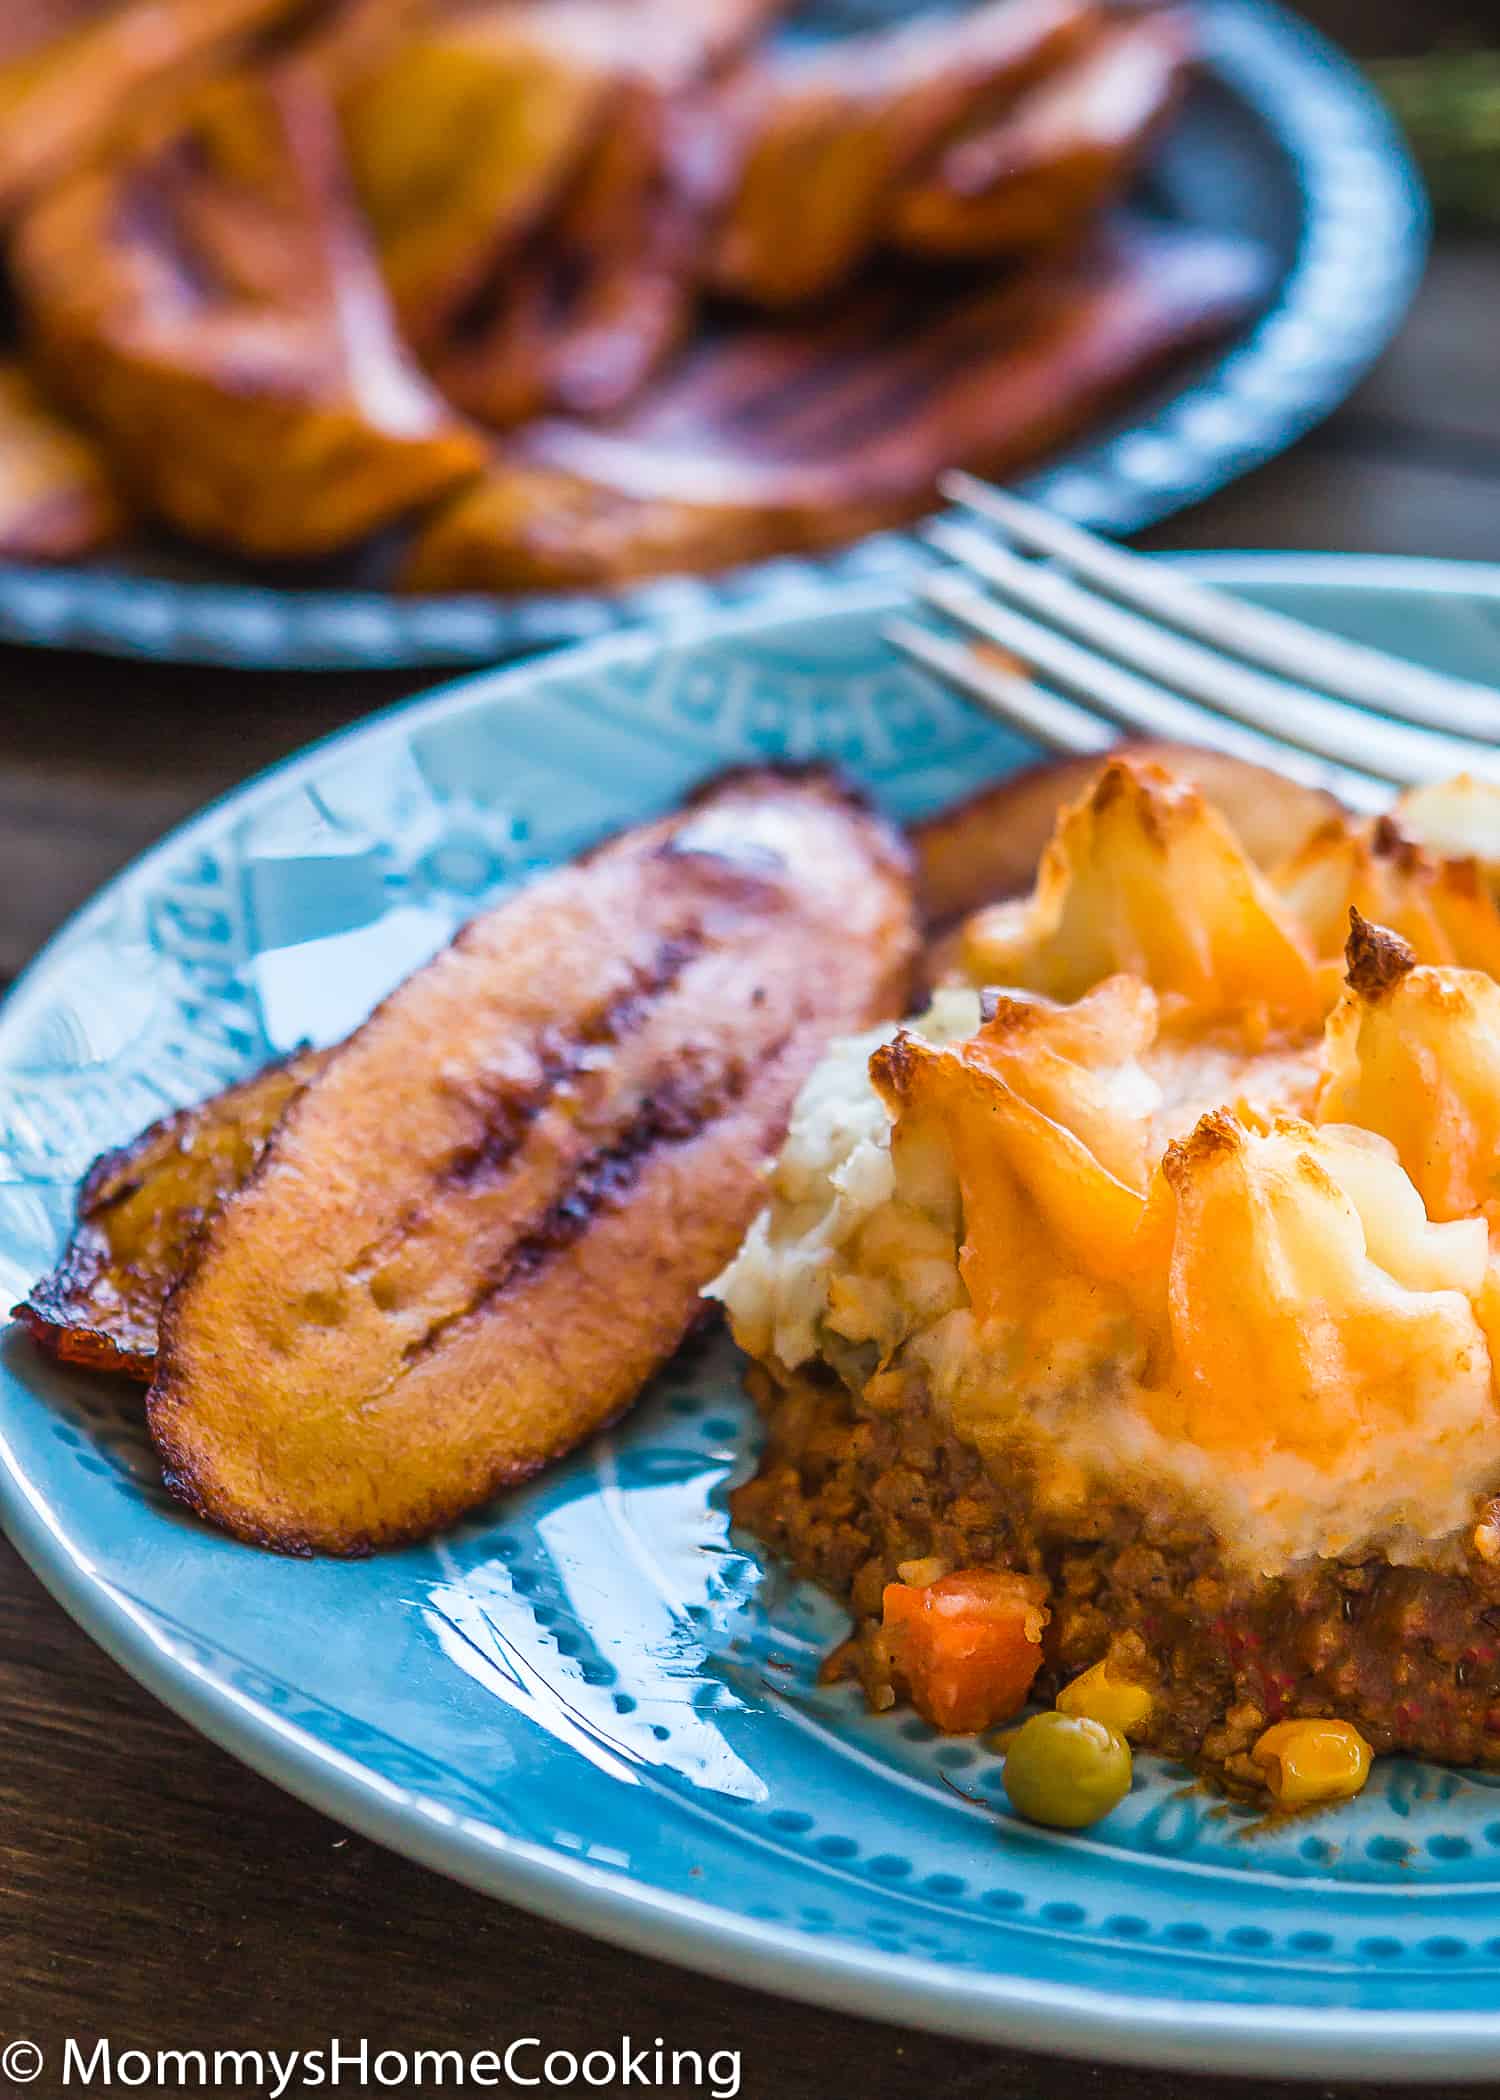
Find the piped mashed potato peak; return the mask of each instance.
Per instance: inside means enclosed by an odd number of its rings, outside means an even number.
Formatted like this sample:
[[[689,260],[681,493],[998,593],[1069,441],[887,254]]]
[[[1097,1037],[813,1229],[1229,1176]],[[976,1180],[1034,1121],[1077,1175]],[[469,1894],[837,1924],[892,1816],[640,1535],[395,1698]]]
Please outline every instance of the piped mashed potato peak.
[[[1484,865],[1436,858],[1393,822],[1329,826],[1285,868],[1262,876],[1199,795],[1150,766],[1115,763],[1060,820],[1031,897],[981,913],[965,931],[958,982],[907,1028],[838,1045],[805,1088],[761,1218],[717,1285],[743,1347],[782,1376],[820,1360],[870,1409],[930,1408],[1001,1477],[1023,1469],[1037,1504],[1064,1523],[1100,1492],[1169,1501],[1215,1528],[1227,1564],[1273,1576],[1306,1561],[1376,1551],[1393,1563],[1456,1566],[1500,1473],[1500,1285],[1491,1236],[1500,1194],[1500,1028],[1500,918]],[[1474,788],[1450,790],[1469,839],[1478,835]]]

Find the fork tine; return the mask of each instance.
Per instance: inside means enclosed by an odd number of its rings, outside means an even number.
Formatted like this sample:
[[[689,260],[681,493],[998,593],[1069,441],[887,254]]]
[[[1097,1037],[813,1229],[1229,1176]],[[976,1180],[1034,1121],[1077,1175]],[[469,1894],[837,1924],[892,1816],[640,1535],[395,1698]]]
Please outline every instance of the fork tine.
[[[1201,744],[1279,771],[1304,784],[1330,792],[1349,806],[1367,812],[1388,808],[1393,798],[1391,785],[1361,770],[1329,762],[1207,710],[1090,651],[991,598],[977,585],[950,571],[922,580],[923,597],[952,619],[1066,687],[1085,695],[1093,707],[1123,728],[1150,738]],[[992,705],[998,704],[971,673],[964,686]]]
[[[1078,585],[1059,571],[1025,559],[978,530],[941,519],[927,527],[929,541],[993,584],[1009,599],[1123,663],[1218,711],[1323,757],[1407,785],[1446,779],[1461,771],[1500,782],[1500,752],[1472,741],[1370,714],[1224,657]]]
[[[1125,602],[1209,643],[1296,682],[1402,720],[1495,744],[1500,734],[1500,691],[1449,676],[1320,631],[1284,615],[1223,594],[1181,571],[1100,540],[1056,515],[962,472],[944,476],[941,490],[951,500],[1001,526],[1021,547],[1048,555]]]
[[[1046,749],[1070,755],[1089,755],[1106,751],[1118,740],[1114,729],[1099,716],[1039,686],[1023,673],[1011,670],[1001,658],[906,619],[896,617],[885,628],[886,639],[947,682],[957,685],[985,704],[1000,719]]]

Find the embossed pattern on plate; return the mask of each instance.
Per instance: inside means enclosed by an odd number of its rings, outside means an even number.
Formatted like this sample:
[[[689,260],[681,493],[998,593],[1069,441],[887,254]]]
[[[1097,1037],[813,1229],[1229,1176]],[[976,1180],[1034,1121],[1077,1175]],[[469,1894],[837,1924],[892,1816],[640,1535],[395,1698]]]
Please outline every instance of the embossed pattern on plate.
[[[722,1337],[683,1352],[632,1419],[526,1492],[502,1498],[441,1541],[360,1564],[296,1563],[254,1553],[197,1525],[162,1493],[135,1392],[48,1367],[13,1333],[0,1344],[0,1510],[10,1534],[67,1606],[142,1681],[261,1770],[388,1843],[494,1892],[631,1945],[859,2010],[1068,2051],[1269,2071],[1454,2071],[1490,2060],[1500,2034],[1500,1779],[1386,1762],[1365,1797],[1338,1813],[1271,1828],[1150,1758],[1115,1815],[1081,1838],[1036,1831],[1008,1814],[999,1766],[980,1744],[941,1740],[912,1716],[869,1717],[848,1687],[819,1687],[815,1667],[840,1628],[832,1605],[774,1570],[727,1524],[725,1484],[751,1461],[756,1428]],[[0,1015],[0,1287],[15,1294],[57,1249],[77,1176],[93,1153],[152,1114],[303,1038],[332,1039],[478,905],[605,830],[661,806],[715,767],[758,756],[835,756],[901,816],[934,807],[1024,756],[1007,734],[893,660],[878,638],[890,591],[828,587],[776,617],[737,615],[665,646],[640,636],[466,685],[365,725],[254,784],[168,841],[89,906],[34,967]],[[1230,557],[1204,565],[1259,598],[1468,675],[1500,679],[1500,572],[1374,560]]]

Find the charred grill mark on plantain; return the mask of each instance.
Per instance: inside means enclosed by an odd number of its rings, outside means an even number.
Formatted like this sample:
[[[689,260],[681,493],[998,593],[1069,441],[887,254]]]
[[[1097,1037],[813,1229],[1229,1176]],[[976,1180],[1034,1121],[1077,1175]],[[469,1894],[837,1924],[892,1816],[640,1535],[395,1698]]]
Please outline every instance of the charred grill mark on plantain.
[[[731,1051],[723,1064],[691,1078],[673,1077],[645,1096],[614,1136],[578,1162],[564,1191],[520,1234],[466,1304],[441,1319],[403,1352],[407,1369],[436,1353],[455,1330],[482,1315],[509,1291],[535,1281],[553,1260],[577,1245],[600,1217],[621,1207],[651,1163],[667,1151],[700,1139],[744,1098],[758,1067],[754,1061]],[[791,1037],[788,1033],[767,1046],[762,1066],[774,1066]]]
[[[656,1003],[674,989],[704,947],[703,929],[691,924],[681,935],[660,940],[650,960],[633,971],[625,986],[604,1004],[582,1018],[571,1032],[556,1027],[544,1030],[536,1045],[538,1073],[534,1083],[518,1091],[503,1090],[486,1101],[475,1099],[482,1121],[481,1135],[438,1170],[438,1183],[467,1184],[504,1171],[519,1152],[528,1130],[559,1092],[591,1066],[598,1051],[615,1047],[642,1028]]]
[[[514,1163],[533,1124],[569,1083],[588,1069],[601,1052],[619,1045],[643,1027],[657,1002],[674,989],[706,944],[701,926],[690,924],[679,934],[660,940],[652,954],[611,998],[581,1018],[573,1032],[550,1028],[536,1041],[537,1076],[519,1089],[512,1080],[488,1092],[472,1091],[469,1102],[476,1116],[477,1135],[435,1165],[429,1187],[405,1209],[379,1238],[362,1248],[348,1267],[349,1283],[366,1288],[379,1310],[394,1311],[396,1302],[385,1274],[386,1266],[423,1227],[445,1190],[476,1187],[503,1174]]]

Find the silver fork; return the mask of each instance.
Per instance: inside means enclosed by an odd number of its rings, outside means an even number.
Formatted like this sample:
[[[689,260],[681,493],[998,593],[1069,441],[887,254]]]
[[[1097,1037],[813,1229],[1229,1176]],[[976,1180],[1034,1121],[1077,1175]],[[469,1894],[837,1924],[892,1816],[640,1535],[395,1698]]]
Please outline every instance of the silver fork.
[[[1271,767],[1369,813],[1387,807],[1399,789],[1464,773],[1500,784],[1500,690],[1440,674],[1227,596],[1182,571],[1127,551],[971,475],[954,472],[942,484],[944,494],[970,516],[934,519],[924,530],[930,542],[960,565],[925,577],[918,588],[927,604],[989,649],[908,618],[893,620],[887,634],[902,650],[1045,748],[1075,755],[1104,751],[1123,733],[1200,744]]]

